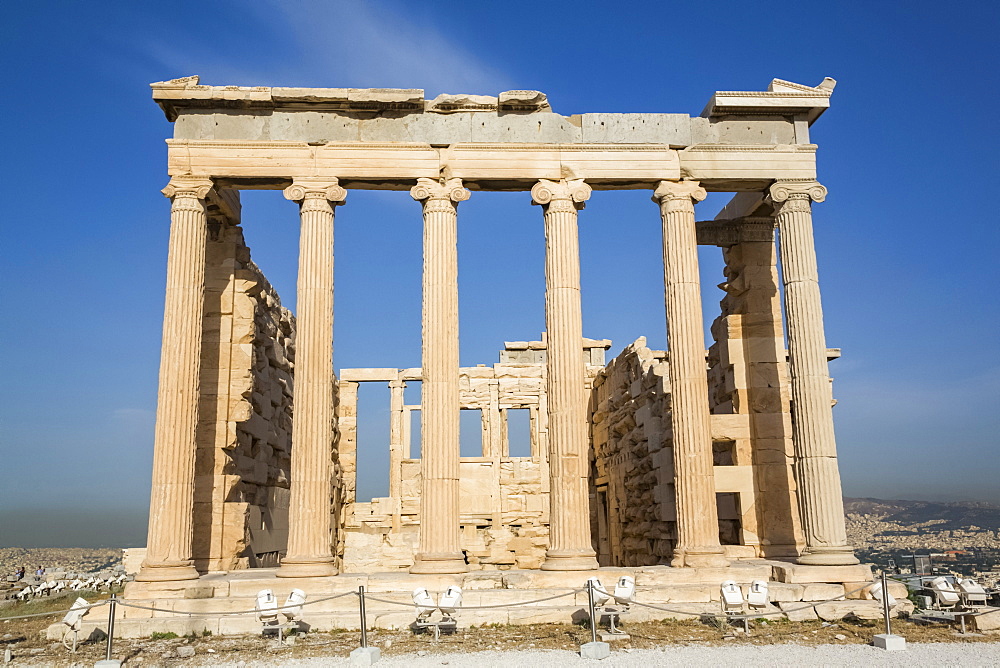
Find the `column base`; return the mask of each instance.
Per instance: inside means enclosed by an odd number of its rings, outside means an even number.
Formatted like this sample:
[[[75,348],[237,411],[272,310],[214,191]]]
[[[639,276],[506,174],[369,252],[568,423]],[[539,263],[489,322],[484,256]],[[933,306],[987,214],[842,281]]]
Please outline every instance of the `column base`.
[[[671,563],[672,567],[712,568],[717,567],[728,567],[731,563],[725,556],[724,549],[720,546],[675,548]]]
[[[580,571],[595,570],[600,568],[594,550],[548,550],[546,554],[545,560],[540,567],[541,570],[552,571]]]
[[[420,574],[455,574],[469,572],[469,567],[462,552],[450,552],[448,553],[423,553],[416,555],[414,566],[409,569],[409,573]]]
[[[198,579],[200,575],[190,560],[180,562],[169,562],[149,563],[143,562],[139,571],[135,576],[135,581],[146,582],[158,582],[181,581]]]
[[[767,559],[778,558],[796,558],[801,554],[802,546],[794,544],[774,544],[770,545],[762,545],[760,551],[763,557]]]
[[[859,559],[854,555],[852,546],[842,545],[844,546],[820,547],[806,547],[802,555],[797,558],[796,562],[805,565],[828,565],[835,566],[860,564]]]
[[[294,578],[303,577],[319,577],[334,576],[338,574],[337,569],[333,562],[333,557],[287,557],[282,560],[275,574],[278,577]]]

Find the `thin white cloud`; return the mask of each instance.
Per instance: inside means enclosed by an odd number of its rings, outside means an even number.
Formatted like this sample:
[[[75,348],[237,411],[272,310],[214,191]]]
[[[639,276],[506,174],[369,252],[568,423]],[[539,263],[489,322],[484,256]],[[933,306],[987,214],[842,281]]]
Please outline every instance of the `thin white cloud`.
[[[236,11],[260,24],[262,45],[259,58],[247,59],[248,52],[236,53],[224,46],[196,40],[193,36],[174,35],[145,43],[144,52],[167,69],[164,78],[200,73],[203,83],[215,85],[279,85],[329,87],[424,88],[429,98],[441,92],[492,94],[514,87],[508,74],[474,54],[474,35],[447,35],[433,18],[439,14],[415,3],[409,13],[387,2],[348,2],[340,0],[266,0],[254,3],[233,3]],[[266,60],[279,52],[280,60]]]

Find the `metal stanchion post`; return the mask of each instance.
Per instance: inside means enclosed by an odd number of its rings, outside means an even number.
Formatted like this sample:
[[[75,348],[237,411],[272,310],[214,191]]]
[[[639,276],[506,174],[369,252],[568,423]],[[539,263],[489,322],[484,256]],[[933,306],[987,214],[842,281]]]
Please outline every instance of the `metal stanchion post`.
[[[380,649],[368,647],[366,606],[365,595],[365,588],[362,584],[358,589],[361,633],[361,646],[352,651],[350,655],[350,661],[351,665],[360,666],[369,666],[376,662],[380,659]]]
[[[596,629],[597,625],[596,612],[594,598],[593,581],[587,581],[588,602],[590,619],[591,633],[591,642],[597,642],[597,633]]]
[[[884,569],[881,575],[881,599],[883,610],[885,630],[885,634],[878,634],[874,636],[873,641],[874,646],[883,649],[893,651],[906,650],[906,643],[905,638],[891,634],[890,617],[890,596],[888,588],[888,580]]]
[[[597,617],[594,600],[594,582],[588,579],[587,584],[588,604],[590,617],[591,635],[591,642],[581,645],[580,650],[581,657],[587,659],[603,659],[610,656],[610,645],[606,642],[597,642]]]
[[[886,636],[891,635],[890,618],[889,594],[888,592],[887,577],[884,569],[881,574],[883,612],[884,615],[885,631]]]
[[[360,612],[361,634],[361,648],[368,648],[367,637],[367,625],[365,599],[365,589],[362,584],[359,588],[359,602]]]
[[[113,640],[116,608],[116,594],[112,594],[110,599],[109,608],[108,634],[106,652],[106,660],[111,660]]]
[[[117,594],[112,594],[109,601],[109,609],[106,651],[105,659],[96,663],[94,668],[115,668],[120,667],[121,663],[120,661],[112,659],[114,630],[117,604]]]

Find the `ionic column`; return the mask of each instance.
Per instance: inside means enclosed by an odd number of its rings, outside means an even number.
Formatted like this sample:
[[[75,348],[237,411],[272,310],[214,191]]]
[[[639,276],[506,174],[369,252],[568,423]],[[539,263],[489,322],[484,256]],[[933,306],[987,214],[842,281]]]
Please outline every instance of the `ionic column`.
[[[174,177],[162,191],[172,202],[156,422],[154,436],[154,460],[146,557],[136,579],[142,581],[167,581],[196,579],[198,574],[193,565],[192,543],[193,499],[199,396],[199,382],[205,283],[205,259],[207,235],[207,214],[205,198],[213,186],[211,180]]]
[[[459,367],[457,217],[457,204],[471,196],[459,179],[435,180],[421,177],[411,191],[412,198],[423,202],[424,243],[422,335],[421,442],[421,484],[419,550],[410,573],[460,573],[468,570],[460,544],[459,482],[460,472],[459,421],[460,402]]]
[[[278,577],[311,577],[337,574],[331,548],[331,461],[334,413],[333,406],[334,377],[333,364],[333,291],[334,207],[346,201],[346,192],[335,180],[304,180],[297,180],[284,191],[285,198],[300,203],[300,233],[296,320],[296,352],[294,374],[295,393],[293,411],[288,540],[287,551],[277,572]]]
[[[803,564],[824,565],[849,565],[859,563],[847,541],[842,494],[832,414],[832,393],[829,375],[811,212],[811,201],[822,202],[828,190],[816,181],[777,181],[769,190],[779,229],[779,248],[784,286],[791,383],[795,471],[806,546],[798,561]]]
[[[586,421],[585,371],[582,350],[582,317],[577,212],[590,197],[591,189],[581,178],[556,182],[541,179],[531,190],[533,202],[543,207],[546,242],[545,276],[546,280],[545,310],[547,337],[547,383],[550,484],[550,545],[541,568],[545,570],[590,570],[598,567],[590,535],[589,492],[589,457]]]
[[[675,477],[677,542],[672,561],[673,566],[707,567],[728,565],[720,544],[715,488],[709,411],[704,329],[701,303],[694,204],[707,196],[697,182],[660,181],[652,199],[660,205],[663,231],[663,250],[668,349],[668,369],[671,386],[671,407]]]
[[[403,430],[405,382],[401,380],[394,380],[387,383],[390,390],[390,425],[389,448],[389,496],[395,499],[401,499],[401,464],[403,457]]]

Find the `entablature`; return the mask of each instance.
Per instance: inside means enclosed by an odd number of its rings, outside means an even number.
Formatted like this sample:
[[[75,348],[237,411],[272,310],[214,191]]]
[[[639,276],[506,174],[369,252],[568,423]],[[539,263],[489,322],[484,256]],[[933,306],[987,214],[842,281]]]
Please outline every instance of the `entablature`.
[[[593,189],[648,189],[663,180],[694,179],[711,191],[760,191],[777,179],[815,179],[815,145],[698,145],[679,151],[665,145],[619,144],[467,143],[440,147],[429,144],[396,142],[330,142],[316,145],[304,142],[172,140],[168,142],[168,168],[170,175],[214,178],[219,184],[244,189],[275,189],[287,187],[294,178],[336,177],[344,188],[405,190],[413,186],[417,178],[461,178],[469,190],[518,191],[528,190],[540,179],[585,179]]]

